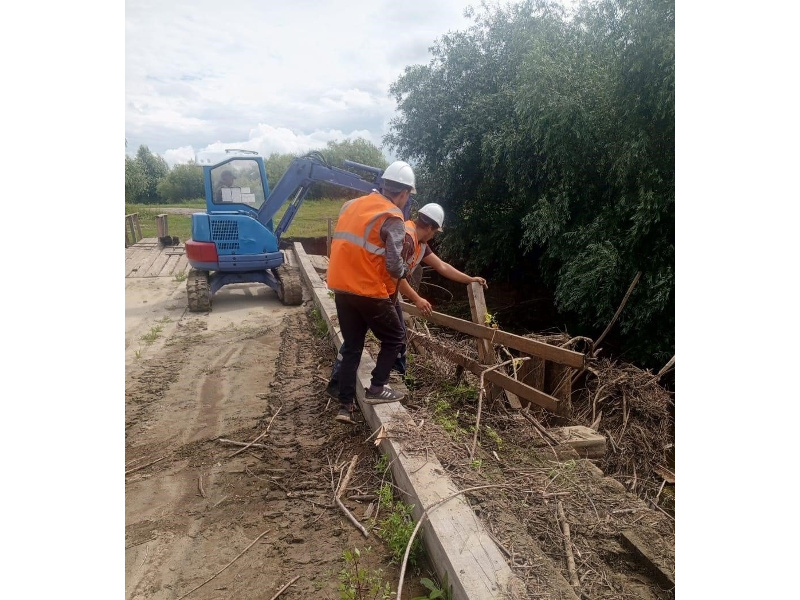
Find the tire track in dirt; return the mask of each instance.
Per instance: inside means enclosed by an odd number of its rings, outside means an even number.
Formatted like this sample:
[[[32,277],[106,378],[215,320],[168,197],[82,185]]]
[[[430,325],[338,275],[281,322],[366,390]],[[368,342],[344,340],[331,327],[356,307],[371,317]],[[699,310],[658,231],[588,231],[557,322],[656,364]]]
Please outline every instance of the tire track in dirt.
[[[141,380],[130,377],[134,389],[140,383],[142,399],[132,389],[129,398],[139,402],[139,421],[127,429],[129,457],[155,457],[168,450],[171,457],[131,477],[126,487],[126,599],[173,600],[217,573],[262,532],[267,535],[213,581],[192,594],[192,600],[269,598],[294,576],[302,576],[281,598],[338,598],[338,574],[343,566],[342,552],[347,549],[373,547],[363,566],[384,569],[386,581],[397,581],[397,566],[389,566],[388,550],[374,534],[366,540],[331,502],[333,486],[353,454],[361,457],[349,490],[368,494],[378,488],[372,467],[378,455],[372,444],[364,444],[368,429],[335,423],[335,402],[328,402],[323,383],[335,355],[328,341],[310,334],[314,328],[308,310],[297,307],[269,330],[263,327],[250,331],[202,330],[202,319],[186,318],[160,357],[159,374],[170,384],[160,387],[154,370]],[[237,448],[216,443],[216,436],[248,442],[263,432],[274,415],[270,430],[259,443],[267,447],[246,450],[231,458]],[[363,519],[368,504],[344,499],[356,518]],[[170,359],[184,363],[176,375],[168,366]],[[200,494],[198,480],[202,475],[205,498]]]

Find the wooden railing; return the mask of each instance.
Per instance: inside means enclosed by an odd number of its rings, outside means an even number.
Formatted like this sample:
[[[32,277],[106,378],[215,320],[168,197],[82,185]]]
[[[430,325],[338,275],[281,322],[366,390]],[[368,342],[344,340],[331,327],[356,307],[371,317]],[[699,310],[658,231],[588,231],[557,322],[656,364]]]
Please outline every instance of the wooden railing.
[[[139,241],[143,237],[140,224],[139,222],[138,213],[133,213],[125,216],[125,234],[126,232],[125,246],[127,247]]]
[[[400,302],[403,311],[410,315],[427,319],[436,324],[450,328],[477,338],[479,360],[475,360],[450,348],[429,336],[412,329],[408,330],[410,341],[450,360],[476,375],[483,377],[495,389],[487,388],[487,397],[497,396],[504,390],[512,407],[521,408],[523,404],[533,403],[558,415],[567,416],[571,413],[571,383],[575,370],[583,370],[585,366],[585,355],[577,352],[480,324],[485,321],[486,306],[482,287],[475,282],[468,286],[473,322],[433,311],[427,318],[412,304]],[[518,367],[512,363],[507,373],[504,368],[488,370],[506,359],[498,360],[497,352],[503,346],[508,358],[524,359],[518,361]],[[508,349],[516,350],[518,356],[512,357]]]

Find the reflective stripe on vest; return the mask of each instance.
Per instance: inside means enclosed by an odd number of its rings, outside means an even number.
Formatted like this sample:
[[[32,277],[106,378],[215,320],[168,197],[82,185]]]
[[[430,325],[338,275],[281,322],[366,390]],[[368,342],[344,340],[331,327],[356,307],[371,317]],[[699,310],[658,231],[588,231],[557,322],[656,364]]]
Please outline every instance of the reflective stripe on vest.
[[[330,289],[376,298],[387,298],[395,291],[396,283],[386,270],[385,255],[385,245],[380,236],[380,230],[387,218],[394,217],[402,219],[402,211],[378,192],[346,202],[342,207],[332,240],[327,284]]]

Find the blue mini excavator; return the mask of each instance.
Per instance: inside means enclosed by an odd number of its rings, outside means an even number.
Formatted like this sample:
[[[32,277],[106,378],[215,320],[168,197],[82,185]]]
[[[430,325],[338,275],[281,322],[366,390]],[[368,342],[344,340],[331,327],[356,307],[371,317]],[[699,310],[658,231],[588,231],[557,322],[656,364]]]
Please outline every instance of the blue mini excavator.
[[[367,194],[381,186],[382,169],[350,161],[343,161],[347,170],[329,165],[321,154],[315,152],[293,160],[286,172],[270,192],[263,158],[253,151],[228,149],[223,152],[209,152],[198,154],[197,161],[203,170],[207,211],[193,214],[191,220],[191,238],[185,245],[187,259],[191,266],[187,281],[188,308],[194,312],[210,312],[213,295],[223,286],[234,283],[263,283],[275,290],[280,301],[287,305],[299,305],[302,301],[302,290],[298,267],[287,262],[287,255],[279,249],[280,238],[289,227],[313,183],[324,182]],[[291,201],[277,227],[273,227],[273,217],[287,201]]]

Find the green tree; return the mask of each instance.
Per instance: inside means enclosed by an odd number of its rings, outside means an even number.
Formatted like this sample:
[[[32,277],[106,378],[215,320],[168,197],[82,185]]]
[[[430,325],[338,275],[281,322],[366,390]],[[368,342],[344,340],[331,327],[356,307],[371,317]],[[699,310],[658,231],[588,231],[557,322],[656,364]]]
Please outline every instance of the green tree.
[[[434,47],[430,64],[411,67],[391,86],[400,111],[385,142],[417,163],[423,197],[443,203],[449,215],[442,254],[473,269],[499,275],[542,276],[554,292],[557,308],[593,332],[607,325],[637,270],[644,273],[618,323],[630,356],[655,365],[674,354],[674,2],[659,0],[602,0],[582,3],[573,19],[566,19],[559,4],[533,0],[507,8],[483,9],[469,30],[446,35]]]
[[[204,199],[205,195],[202,168],[192,161],[186,164],[179,164],[172,168],[166,176],[160,182],[157,187],[157,191],[159,196],[168,202],[178,202],[196,199]]]
[[[140,145],[135,158],[141,170],[145,177],[145,189],[140,201],[147,203],[157,203],[160,199],[158,192],[158,184],[165,178],[169,171],[169,167],[163,157],[153,154],[146,145]]]
[[[285,173],[291,163],[298,155],[287,153],[271,153],[265,161],[265,169],[267,174],[268,182],[271,191]]]
[[[141,203],[146,191],[146,177],[142,170],[139,162],[129,156],[125,156],[125,199],[126,203]]]

